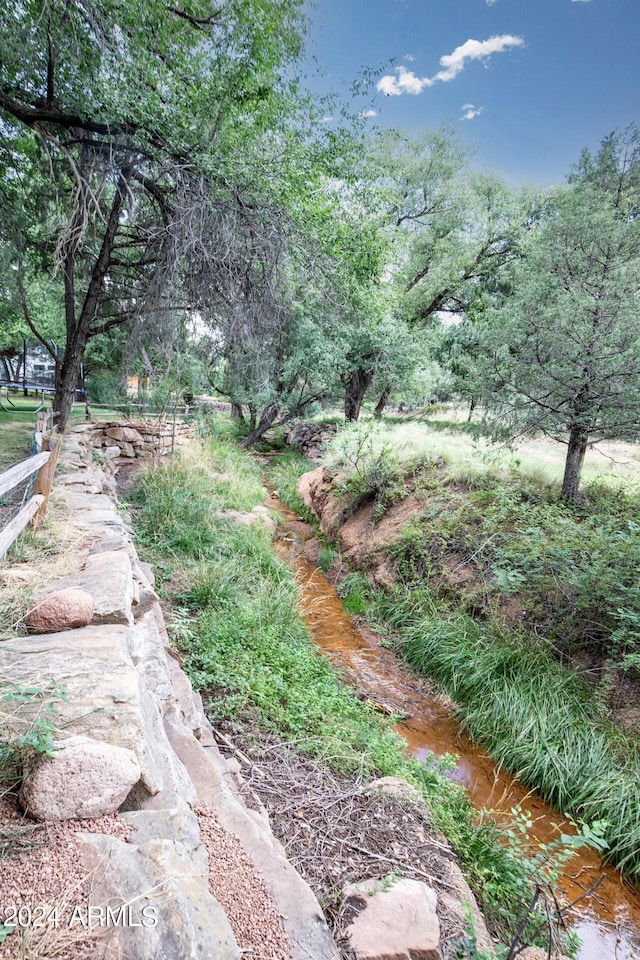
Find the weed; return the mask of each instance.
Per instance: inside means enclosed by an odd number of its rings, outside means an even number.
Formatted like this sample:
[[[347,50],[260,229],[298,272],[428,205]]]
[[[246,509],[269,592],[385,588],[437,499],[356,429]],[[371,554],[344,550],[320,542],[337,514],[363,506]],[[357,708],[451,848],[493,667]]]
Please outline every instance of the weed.
[[[352,615],[358,615],[364,613],[367,605],[367,601],[371,591],[371,586],[364,575],[358,572],[350,573],[342,580],[337,589],[338,594],[342,600],[344,608]]]
[[[381,517],[388,505],[404,492],[404,488],[401,484],[401,473],[396,459],[392,453],[392,448],[387,444],[376,445],[376,436],[379,432],[379,426],[371,423],[348,424],[339,430],[330,446],[326,461],[329,469],[335,472],[347,467],[351,472],[348,479],[343,486],[344,492],[352,498],[351,509],[368,498],[376,500],[379,508],[377,520]]]
[[[296,451],[288,450],[273,457],[270,464],[269,474],[270,480],[275,489],[276,495],[301,517],[309,522],[314,519],[306,506],[297,488],[298,482],[301,475],[310,469],[309,461]]]
[[[462,935],[452,945],[453,951],[452,956],[454,960],[495,960],[504,960],[507,950],[499,944],[495,945],[494,951],[489,951],[478,945],[478,933],[474,915],[468,903],[465,908],[465,923]]]
[[[323,544],[318,552],[317,563],[318,567],[326,574],[330,569],[334,561],[339,554],[336,548],[328,544]]]

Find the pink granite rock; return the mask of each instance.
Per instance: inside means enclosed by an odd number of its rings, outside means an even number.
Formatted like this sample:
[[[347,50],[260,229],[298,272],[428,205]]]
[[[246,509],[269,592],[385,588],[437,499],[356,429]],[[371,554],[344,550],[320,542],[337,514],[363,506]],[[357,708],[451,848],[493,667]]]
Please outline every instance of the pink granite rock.
[[[30,632],[35,634],[52,633],[86,626],[91,622],[95,608],[95,602],[91,594],[84,590],[72,587],[50,593],[26,614],[25,622]]]
[[[125,748],[79,735],[57,743],[52,757],[37,756],[26,768],[20,794],[20,803],[31,818],[44,821],[95,818],[114,813],[140,778],[141,770],[134,753]]]
[[[345,890],[346,899],[363,908],[347,929],[350,946],[357,960],[441,960],[439,922],[436,912],[437,894],[423,882],[404,878],[399,880],[390,878],[387,882],[370,880],[350,886]]]

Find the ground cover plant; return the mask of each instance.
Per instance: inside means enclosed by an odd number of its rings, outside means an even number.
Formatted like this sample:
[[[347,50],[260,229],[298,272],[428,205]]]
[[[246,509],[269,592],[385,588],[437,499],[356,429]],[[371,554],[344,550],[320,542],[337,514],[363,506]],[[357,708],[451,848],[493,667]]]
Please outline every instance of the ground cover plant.
[[[448,457],[452,467],[458,470],[481,474],[497,469],[506,473],[512,470],[539,480],[558,483],[562,480],[566,448],[564,444],[541,437],[523,440],[512,447],[505,444],[494,444],[481,436],[480,411],[476,411],[469,422],[467,408],[454,403],[432,405],[405,413],[392,412],[372,422],[370,413],[366,412],[361,419],[366,427],[373,430],[373,444],[375,448],[390,447],[401,462],[406,463],[418,457],[436,458],[443,455]],[[583,472],[584,481],[598,480],[604,483],[632,485],[640,479],[640,445],[618,441],[605,441],[587,450]],[[345,430],[357,430],[359,426],[355,425]],[[325,419],[321,414],[316,420]]]
[[[610,848],[607,857],[638,885],[640,881],[640,753],[636,741],[615,728],[609,719],[619,699],[637,689],[639,601],[636,580],[640,554],[637,494],[601,485],[586,485],[579,501],[569,504],[561,498],[558,487],[536,479],[457,470],[444,460],[423,459],[404,466],[404,494],[420,498],[423,506],[396,542],[384,548],[394,565],[395,587],[382,591],[356,571],[345,577],[340,588],[348,608],[356,609],[383,632],[416,673],[433,677],[458,705],[458,719],[497,761],[564,811],[589,823],[600,822]],[[295,461],[286,464],[287,479],[278,486],[284,497],[294,484]],[[369,493],[384,506],[384,494],[376,487],[379,463],[373,472]],[[338,487],[347,509],[356,494],[343,480]],[[367,465],[361,463],[356,485],[360,499],[367,480]],[[372,569],[372,557],[362,555],[365,572]],[[393,503],[398,496],[398,480],[394,474]],[[301,472],[308,466],[300,459],[297,469]]]
[[[328,660],[315,649],[297,610],[297,589],[291,572],[275,555],[268,530],[261,524],[245,526],[226,511],[247,511],[264,499],[260,466],[228,443],[209,440],[203,454],[190,453],[141,475],[131,497],[140,552],[155,565],[160,591],[172,602],[171,632],[184,657],[184,665],[195,686],[202,691],[213,723],[232,722],[242,728],[253,726],[294,743],[307,754],[320,756],[340,773],[368,777],[383,775],[404,776],[422,790],[437,822],[457,851],[495,927],[505,933],[517,923],[530,896],[530,880],[522,870],[522,857],[516,857],[497,842],[496,828],[489,822],[476,826],[464,790],[445,777],[440,769],[408,757],[401,741],[392,729],[393,719],[381,716],[339,681]]]

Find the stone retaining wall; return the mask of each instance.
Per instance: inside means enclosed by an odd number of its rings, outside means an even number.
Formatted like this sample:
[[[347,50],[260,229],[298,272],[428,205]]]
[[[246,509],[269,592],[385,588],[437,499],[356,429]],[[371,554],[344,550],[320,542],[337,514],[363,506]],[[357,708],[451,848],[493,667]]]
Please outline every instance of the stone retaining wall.
[[[209,865],[194,807],[200,804],[214,811],[223,828],[237,837],[252,860],[282,920],[292,946],[291,960],[336,960],[338,954],[314,894],[290,864],[270,828],[266,811],[246,809],[197,696],[171,652],[151,569],[139,560],[126,519],[118,509],[114,477],[95,461],[94,446],[110,440],[147,454],[145,434],[138,427],[109,424],[76,426],[63,442],[54,504],[57,515],[67,517],[68,531],[77,546],[74,556],[75,567],[61,580],[47,581],[39,599],[62,588],[78,588],[93,597],[93,620],[82,628],[16,638],[0,643],[0,672],[33,687],[52,680],[66,688],[66,700],[58,700],[56,724],[62,754],[85,740],[127,761],[127,772],[138,767],[137,781],[118,813],[131,827],[131,841],[88,831],[82,835],[86,868],[97,870],[92,897],[97,904],[134,904],[134,912],[155,905],[155,924],[118,926],[111,931],[103,957],[133,960],[185,960],[195,957],[239,960],[240,953],[226,914],[209,889]],[[87,784],[78,776],[50,779],[41,801],[51,809],[64,797],[64,808],[86,804]],[[40,773],[55,769],[55,760],[43,761]],[[32,798],[39,785],[34,781],[25,795]]]
[[[191,422],[147,418],[137,420],[97,421],[83,427],[83,433],[95,448],[103,451],[106,456],[117,461],[122,457],[125,461],[135,458],[142,458],[154,455],[163,456],[175,449],[188,443],[195,435],[195,425]]]

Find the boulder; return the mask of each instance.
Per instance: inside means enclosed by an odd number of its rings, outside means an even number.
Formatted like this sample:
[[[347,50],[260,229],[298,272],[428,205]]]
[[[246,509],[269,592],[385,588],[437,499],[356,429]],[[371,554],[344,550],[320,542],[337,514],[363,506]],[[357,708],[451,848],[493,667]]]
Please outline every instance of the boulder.
[[[57,725],[130,750],[135,754],[142,772],[142,783],[149,794],[155,794],[163,788],[167,756],[171,755],[162,725],[159,698],[146,688],[143,675],[134,668],[130,648],[139,627],[133,630],[124,624],[89,625],[78,630],[37,637],[20,637],[0,643],[0,672],[10,673],[15,682],[22,685],[33,684],[35,676],[53,678],[66,689],[66,700],[56,700]],[[29,703],[15,705],[15,722],[33,717]]]
[[[389,878],[380,880],[369,880],[346,887],[345,894],[347,901],[362,909],[347,928],[350,946],[357,960],[442,960],[439,948],[440,932],[438,918],[436,912],[437,894],[423,882],[406,878],[398,880]]]
[[[140,780],[141,770],[134,753],[128,749],[79,735],[54,744],[55,752],[52,757],[38,756],[27,764],[20,793],[20,801],[26,813],[34,819],[46,821],[56,820],[96,818],[114,813],[124,801],[131,789]]]
[[[406,780],[402,778],[388,776],[377,779],[371,782],[369,786],[369,791],[377,791],[401,799],[411,800],[415,805],[424,806],[424,800],[422,796],[416,788]]]
[[[90,596],[94,604],[92,620],[93,624],[126,624],[130,626],[133,622],[132,605],[137,597],[131,559],[129,555],[130,544],[124,537],[108,540],[103,536],[102,549],[91,553],[87,558],[84,568],[59,583],[62,588],[74,587]],[[105,546],[115,546],[117,549],[104,549]],[[84,622],[75,626],[85,626]],[[113,517],[119,516],[114,512]]]
[[[91,622],[95,609],[95,601],[91,594],[85,590],[73,587],[65,589],[57,590],[49,594],[27,613],[25,622],[30,632],[36,634],[53,633],[83,627]]]
[[[337,425],[311,422],[294,421],[285,433],[285,439],[287,443],[309,458],[314,459],[320,458],[323,454],[324,445],[332,440],[337,430]]]
[[[91,898],[96,905],[109,904],[116,910],[123,904],[130,921],[109,928],[104,960],[183,960],[209,960],[239,960],[240,953],[228,920],[221,906],[209,891],[207,855],[200,841],[196,818],[186,805],[178,801],[176,807],[157,811],[139,811],[123,814],[135,831],[131,843],[106,835],[82,833],[84,863],[93,878]]]
[[[114,440],[119,443],[122,441],[129,443],[138,442],[142,440],[141,434],[137,429],[130,427],[120,427],[119,426],[107,428],[105,431],[106,436]]]
[[[331,539],[337,532],[343,519],[344,509],[338,498],[333,495],[333,486],[324,467],[320,466],[314,470],[304,474],[300,477],[297,488],[302,497],[305,504],[318,520],[323,533]]]

